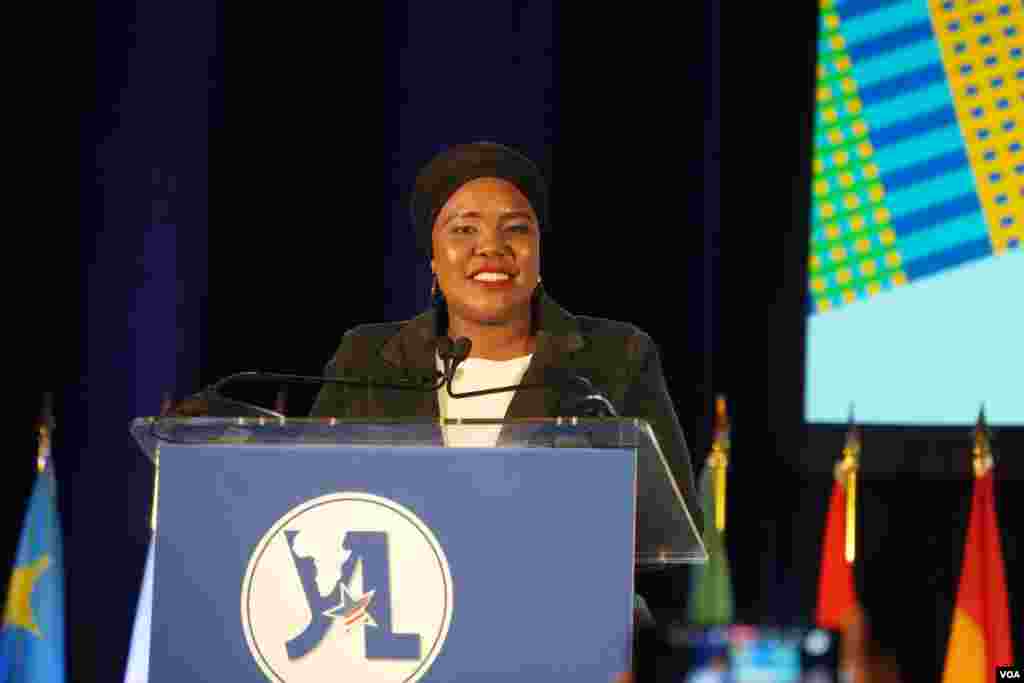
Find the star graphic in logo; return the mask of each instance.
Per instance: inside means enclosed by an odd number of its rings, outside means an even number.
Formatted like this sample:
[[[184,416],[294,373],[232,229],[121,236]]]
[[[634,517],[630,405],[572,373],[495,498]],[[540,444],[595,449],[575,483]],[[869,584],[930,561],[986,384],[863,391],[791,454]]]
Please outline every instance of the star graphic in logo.
[[[379,627],[369,612],[369,606],[375,594],[375,589],[357,596],[343,583],[341,583],[341,599],[338,605],[322,613],[329,618],[339,620],[347,632],[358,626],[368,626]]]

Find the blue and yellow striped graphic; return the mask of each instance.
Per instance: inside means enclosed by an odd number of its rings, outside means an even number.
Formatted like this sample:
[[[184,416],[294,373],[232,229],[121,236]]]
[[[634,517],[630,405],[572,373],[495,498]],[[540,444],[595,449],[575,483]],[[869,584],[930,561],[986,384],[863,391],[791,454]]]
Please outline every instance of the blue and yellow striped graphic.
[[[820,313],[1019,246],[1024,239],[1024,57],[1024,2],[1016,0],[823,0],[820,33],[810,268],[810,311]]]

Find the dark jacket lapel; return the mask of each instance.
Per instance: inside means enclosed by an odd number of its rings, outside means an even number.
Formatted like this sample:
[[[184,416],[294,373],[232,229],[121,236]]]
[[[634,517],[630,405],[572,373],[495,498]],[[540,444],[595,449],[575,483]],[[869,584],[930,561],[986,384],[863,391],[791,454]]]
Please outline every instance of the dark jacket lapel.
[[[551,381],[549,369],[567,367],[570,355],[584,347],[584,341],[578,324],[573,316],[563,309],[542,290],[538,297],[535,312],[537,319],[535,352],[523,380],[523,384],[541,384]],[[432,377],[435,370],[438,327],[437,309],[430,309],[407,323],[385,343],[379,355],[398,374],[427,378]],[[517,390],[506,414],[507,418],[551,417],[556,415],[560,400],[560,391],[556,388]],[[405,415],[417,417],[439,417],[436,395],[430,392],[391,392],[388,396],[387,414]]]
[[[584,343],[575,318],[542,292],[537,311],[539,316],[535,351],[522,383],[527,384],[544,384],[552,381],[549,370],[553,368],[563,368],[568,365],[569,356],[583,347]],[[562,393],[555,386],[542,389],[532,389],[516,391],[506,415],[509,419],[520,418],[556,417]]]
[[[411,320],[386,342],[380,353],[382,359],[398,374],[425,382],[432,382],[436,372],[436,310],[430,309]],[[397,391],[388,393],[386,405],[382,404],[380,413],[412,417],[439,417],[436,392],[422,391]]]

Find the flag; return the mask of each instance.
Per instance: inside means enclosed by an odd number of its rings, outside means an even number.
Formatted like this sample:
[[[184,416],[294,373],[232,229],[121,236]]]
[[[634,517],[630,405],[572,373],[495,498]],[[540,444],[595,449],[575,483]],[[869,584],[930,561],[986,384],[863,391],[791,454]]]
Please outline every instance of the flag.
[[[822,628],[841,630],[858,612],[858,602],[855,590],[852,564],[847,562],[844,554],[846,499],[844,482],[835,481],[833,485],[827,517],[821,560],[816,618],[816,623]]]
[[[995,667],[1013,665],[1008,596],[1002,553],[1000,533],[995,504],[993,462],[982,410],[976,427],[973,466],[975,477],[961,572],[945,662],[943,683],[970,683],[994,680]]]
[[[705,519],[704,530],[704,542],[709,556],[708,563],[701,565],[694,565],[691,569],[691,589],[688,604],[689,620],[694,625],[726,625],[732,623],[734,616],[734,598],[725,541],[725,532],[718,530],[713,522],[714,516],[714,479],[711,466],[705,465],[699,483],[702,511]]]
[[[0,629],[0,679],[5,683],[64,683],[66,676],[64,646],[64,586],[61,530],[56,503],[56,483],[49,455],[48,434],[41,429],[38,473],[29,502],[6,597]]]
[[[855,589],[853,569],[855,543],[856,497],[856,475],[860,450],[859,434],[854,423],[851,408],[850,423],[841,461],[837,463],[828,510],[822,547],[816,614],[816,623],[823,628],[846,631],[861,613]]]
[[[153,583],[154,539],[151,538],[148,549],[140,595],[138,600],[135,620],[132,633],[128,660],[125,677],[125,683],[148,683],[148,670],[150,649],[153,594]]]
[[[688,604],[688,615],[691,623],[697,625],[730,625],[734,619],[734,599],[725,538],[725,517],[724,513],[725,473],[728,461],[729,443],[729,430],[724,398],[718,397],[716,401],[715,434],[711,453],[706,459],[699,483],[699,492],[704,522],[704,542],[709,556],[708,563],[691,567],[691,586]]]

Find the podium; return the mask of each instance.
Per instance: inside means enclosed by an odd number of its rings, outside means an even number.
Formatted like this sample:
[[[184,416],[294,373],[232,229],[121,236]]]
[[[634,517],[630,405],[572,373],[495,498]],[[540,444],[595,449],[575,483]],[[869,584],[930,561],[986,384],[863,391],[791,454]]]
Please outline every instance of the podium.
[[[155,558],[149,681],[318,682],[605,681],[630,668],[633,624],[633,585],[635,569],[706,561],[707,554],[649,424],[636,419],[569,419],[355,422],[336,419],[278,419],[262,418],[139,418],[132,423],[132,435],[155,465]]]

